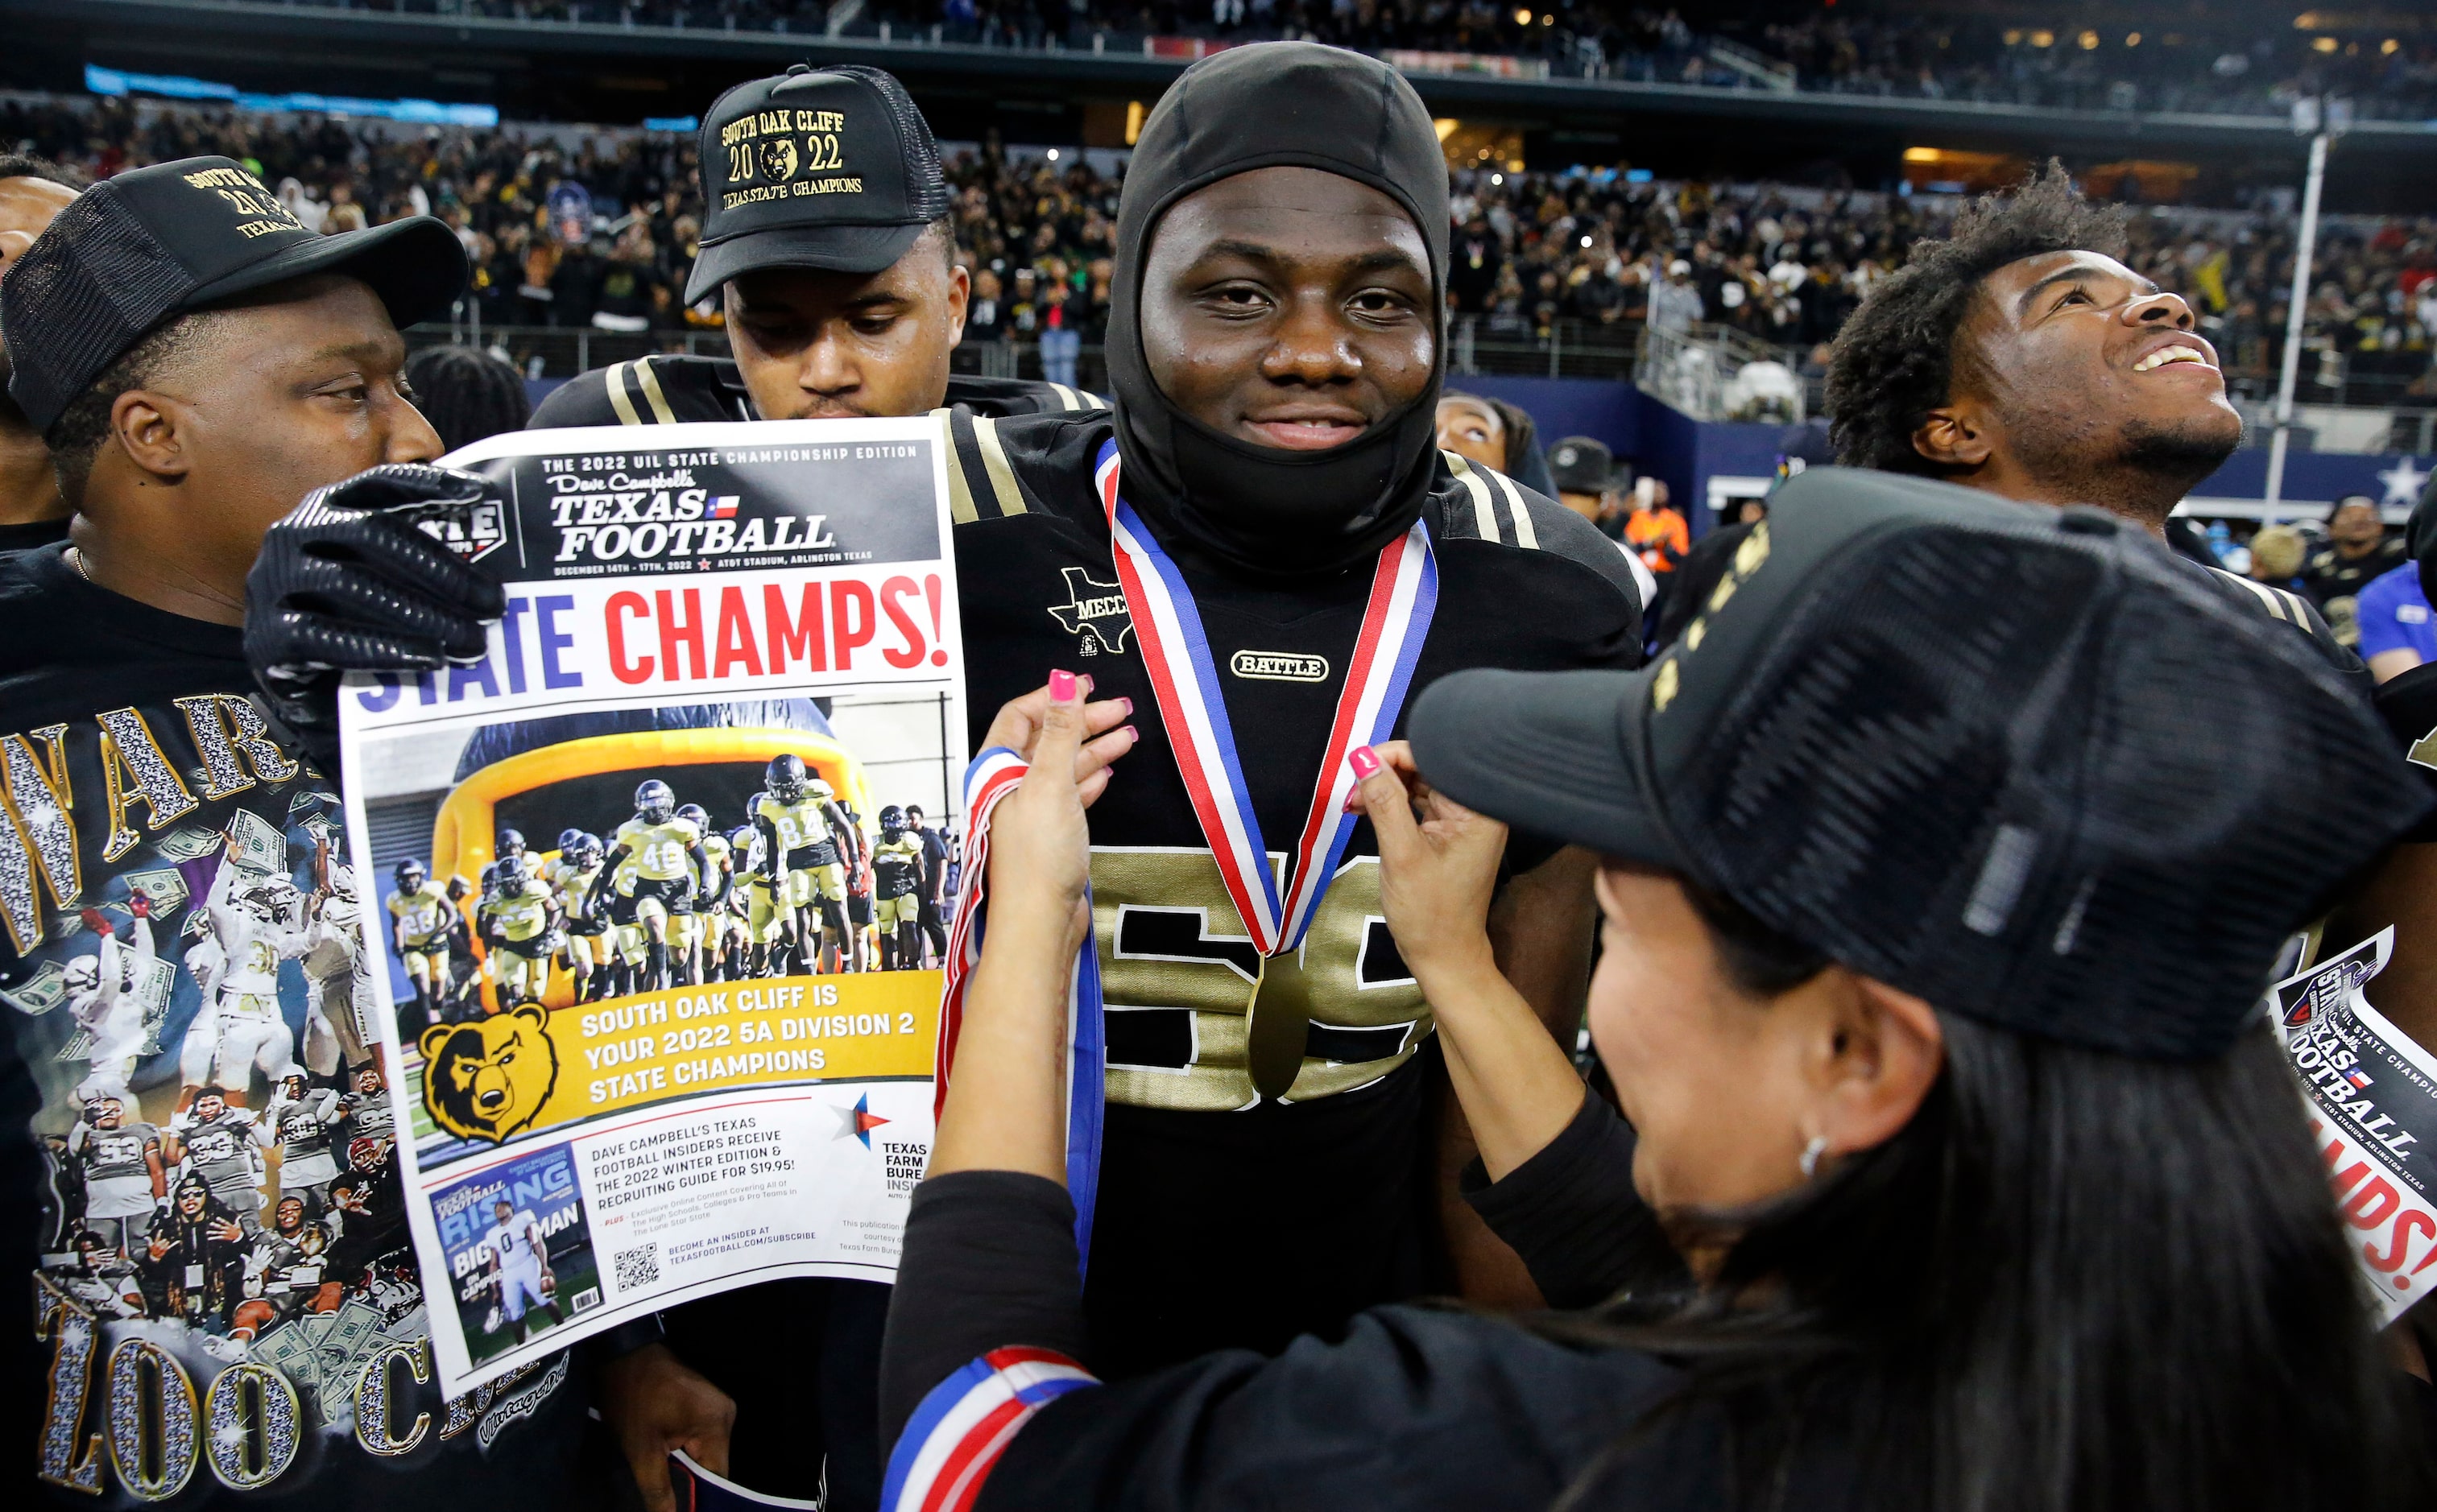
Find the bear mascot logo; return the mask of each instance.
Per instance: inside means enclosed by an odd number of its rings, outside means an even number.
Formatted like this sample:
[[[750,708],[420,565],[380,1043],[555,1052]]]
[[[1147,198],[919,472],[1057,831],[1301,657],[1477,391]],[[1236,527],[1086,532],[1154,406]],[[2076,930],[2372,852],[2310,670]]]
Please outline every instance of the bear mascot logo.
[[[435,1123],[456,1136],[498,1143],[535,1121],[554,1086],[559,1068],[554,1045],[547,1034],[547,1014],[538,1006],[528,1004],[479,1020],[427,1028],[418,1041],[426,1065],[424,1102]]]

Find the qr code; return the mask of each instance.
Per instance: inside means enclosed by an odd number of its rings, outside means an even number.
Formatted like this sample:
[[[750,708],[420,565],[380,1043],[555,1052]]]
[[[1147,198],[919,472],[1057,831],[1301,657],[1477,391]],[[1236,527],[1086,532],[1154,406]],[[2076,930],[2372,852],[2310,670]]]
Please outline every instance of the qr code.
[[[614,1260],[615,1279],[618,1291],[630,1291],[656,1284],[659,1278],[657,1243],[618,1252]]]

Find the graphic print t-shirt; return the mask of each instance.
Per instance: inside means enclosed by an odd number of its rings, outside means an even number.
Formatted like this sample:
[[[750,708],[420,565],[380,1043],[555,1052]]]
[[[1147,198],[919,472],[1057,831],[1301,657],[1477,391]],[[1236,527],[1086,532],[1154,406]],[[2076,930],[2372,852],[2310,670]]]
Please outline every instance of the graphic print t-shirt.
[[[238,631],[159,612],[93,586],[52,547],[0,560],[0,1478],[18,1506],[219,1508],[253,1503],[365,1511],[488,1502],[529,1509],[566,1503],[583,1406],[564,1356],[452,1404],[437,1390],[417,1270],[395,1204],[329,1209],[308,1194],[307,1234],[228,1237],[240,1216],[269,1231],[292,1146],[271,1150],[250,1137],[285,1070],[301,1067],[318,1106],[369,1057],[360,1025],[329,1023],[347,995],[316,993],[303,950],[349,859],[334,785],[273,738],[248,693]],[[132,1031],[126,1052],[96,1041],[75,1009],[109,971]],[[353,1093],[355,1135],[378,1130],[389,1188],[396,1184],[386,1119]],[[232,1109],[208,1124],[192,1117],[190,1088],[224,1086]],[[99,1104],[116,1100],[118,1129],[98,1127]],[[147,1144],[165,1157],[157,1188]]]

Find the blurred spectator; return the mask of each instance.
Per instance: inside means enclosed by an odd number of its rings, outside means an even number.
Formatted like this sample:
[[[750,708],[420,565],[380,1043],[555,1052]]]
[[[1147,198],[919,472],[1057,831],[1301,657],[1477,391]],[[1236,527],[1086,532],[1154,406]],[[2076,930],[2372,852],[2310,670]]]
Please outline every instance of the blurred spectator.
[[[2381,683],[2421,665],[2437,661],[2437,626],[2432,626],[2430,609],[2416,564],[2408,562],[2368,582],[2355,598],[2355,616],[2358,630],[2358,649],[2375,679]]]
[[[641,332],[657,325],[672,323],[675,311],[674,293],[657,272],[656,249],[645,223],[633,223],[619,237],[601,274],[590,323],[598,328],[621,332]]]
[[[1537,443],[1535,423],[1524,409],[1498,399],[1449,390],[1443,393],[1437,408],[1438,442],[1441,447],[1490,467],[1548,496],[1555,497],[1558,490]]]
[[[2355,620],[2355,597],[2374,579],[2408,562],[2408,550],[2403,540],[2388,532],[2378,505],[2367,495],[2355,495],[2337,501],[2327,519],[2328,545],[2312,554],[2304,575],[2304,587],[2318,604],[2340,641],[2348,646],[2358,645],[2359,632]]]
[[[973,274],[963,340],[973,343],[987,343],[1000,341],[1005,336],[1006,320],[1001,282],[997,272],[983,269]]]
[[[2249,575],[2256,581],[2279,587],[2298,590],[2303,586],[2301,575],[2306,564],[2307,547],[2301,533],[2288,526],[2268,526],[2259,530],[2251,539]]]
[[[1692,265],[1682,258],[1668,263],[1664,278],[1652,287],[1648,302],[1647,322],[1655,330],[1683,333],[1706,318],[1707,306],[1692,280]]]
[[[1624,517],[1622,539],[1627,547],[1638,553],[1644,565],[1663,582],[1691,548],[1689,530],[1685,517],[1670,504],[1668,485],[1654,477],[1644,476],[1635,483],[1629,511]]]
[[[532,410],[525,381],[513,365],[496,356],[469,346],[447,345],[422,349],[410,357],[406,371],[414,404],[438,433],[449,453],[490,436],[524,428]]]
[[[1550,450],[1548,460],[1557,500],[1608,533],[1614,533],[1610,521],[1617,511],[1611,486],[1616,467],[1609,447],[1593,438],[1579,436],[1561,439]]]
[[[1078,383],[1077,365],[1080,345],[1080,336],[1067,322],[1067,290],[1054,283],[1047,291],[1038,339],[1044,380],[1072,387]]]

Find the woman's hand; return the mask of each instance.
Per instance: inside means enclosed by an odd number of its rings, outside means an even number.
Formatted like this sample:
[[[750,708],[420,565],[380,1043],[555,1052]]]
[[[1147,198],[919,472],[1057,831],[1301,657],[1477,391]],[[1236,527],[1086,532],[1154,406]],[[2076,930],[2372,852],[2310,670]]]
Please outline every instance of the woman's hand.
[[[1506,826],[1465,808],[1430,788],[1416,771],[1408,743],[1394,741],[1353,751],[1348,761],[1359,780],[1348,807],[1368,814],[1377,836],[1384,912],[1399,953],[1430,997],[1432,977],[1496,972],[1486,922],[1507,834]]]
[[[1130,699],[1087,702],[1090,680],[1056,670],[1044,686],[1005,704],[990,729],[989,743],[1013,749],[1031,768],[1013,792],[999,804],[991,821],[990,889],[993,933],[1012,918],[1026,928],[1062,929],[1068,956],[1079,943],[1083,926],[1082,902],[1089,877],[1089,837],[1083,810],[1107,788],[1113,765],[1138,739],[1133,726],[1117,723],[1132,710]]]
[[[1527,1002],[1499,972],[1486,924],[1507,832],[1504,826],[1463,808],[1422,782],[1406,743],[1394,742],[1351,752],[1348,761],[1359,782],[1348,808],[1359,807],[1372,818],[1380,856],[1383,908],[1400,954],[1423,989],[1439,1029],[1452,1086],[1489,1176],[1499,1180],[1556,1138],[1580,1108],[1585,1090],[1569,1059]]]
[[[1132,726],[1120,724],[1132,714],[1133,704],[1129,697],[1082,704],[1082,741],[1073,772],[1081,805],[1088,808],[1107,785],[1109,764],[1131,747],[1139,736]],[[1051,673],[1051,682],[1003,705],[985,735],[984,747],[1003,747],[1014,752],[1028,763],[1037,763],[1036,750],[1061,677],[1069,688],[1088,700],[1093,680],[1061,671]]]
[[[989,826],[989,921],[979,963],[968,988],[963,1023],[929,1163],[931,1175],[971,1169],[1011,1170],[1064,1180],[1066,1026],[1069,980],[1088,928],[1089,835],[1083,808],[1110,780],[1109,765],[1134,743],[1131,727],[1110,728],[1129,711],[1123,700],[1089,704],[1087,680],[1054,671],[1045,687],[1008,704],[991,729],[991,741],[1020,753],[1031,765],[1024,779],[994,808]]]

